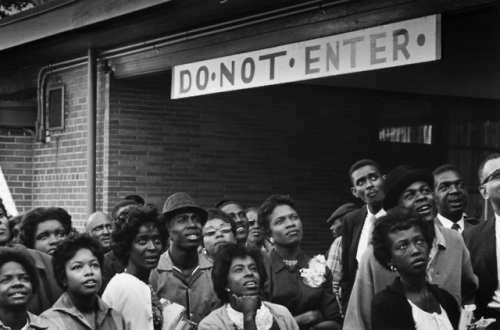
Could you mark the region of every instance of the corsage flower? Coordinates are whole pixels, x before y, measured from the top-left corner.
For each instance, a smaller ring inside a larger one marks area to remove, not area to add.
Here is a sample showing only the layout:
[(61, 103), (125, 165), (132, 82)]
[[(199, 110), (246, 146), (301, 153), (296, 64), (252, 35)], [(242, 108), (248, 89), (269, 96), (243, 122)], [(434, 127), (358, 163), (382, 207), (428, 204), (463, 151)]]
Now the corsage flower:
[(326, 272), (326, 261), (324, 255), (317, 255), (309, 261), (308, 266), (310, 268), (304, 269), (300, 269), (301, 277), (303, 277), (303, 282), (308, 286), (314, 288), (318, 288), (321, 284), (325, 282), (325, 278), (324, 276)]

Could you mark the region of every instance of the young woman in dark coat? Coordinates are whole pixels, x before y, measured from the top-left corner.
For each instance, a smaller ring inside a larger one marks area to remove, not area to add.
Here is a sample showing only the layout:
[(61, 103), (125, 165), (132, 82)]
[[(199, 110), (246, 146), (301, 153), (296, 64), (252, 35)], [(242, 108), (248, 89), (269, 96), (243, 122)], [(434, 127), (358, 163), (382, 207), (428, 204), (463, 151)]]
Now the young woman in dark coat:
[(376, 221), (372, 235), (372, 243), (377, 261), (383, 266), (393, 271), (397, 271), (399, 275), (390, 286), (376, 294), (372, 302), (372, 330), (403, 330), (407, 329), (446, 330), (457, 329), (460, 315), (458, 303), (448, 292), (427, 282), (426, 277), (427, 267), (432, 240), (428, 224), (421, 215), (401, 208), (397, 208), (389, 211), (386, 216), (380, 218)]

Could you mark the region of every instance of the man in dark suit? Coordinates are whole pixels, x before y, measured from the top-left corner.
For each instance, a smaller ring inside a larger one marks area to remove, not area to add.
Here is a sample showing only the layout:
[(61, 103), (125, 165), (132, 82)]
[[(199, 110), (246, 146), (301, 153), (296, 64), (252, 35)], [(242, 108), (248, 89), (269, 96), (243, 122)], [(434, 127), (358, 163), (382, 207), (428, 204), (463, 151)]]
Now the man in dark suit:
[(475, 302), (476, 306), (475, 317), (495, 318), (498, 321), (492, 325), (492, 329), (500, 329), (500, 300), (499, 269), (500, 265), (498, 257), (500, 250), (500, 246), (499, 242), (500, 236), (500, 154), (492, 154), (486, 158), (480, 166), (479, 171), (479, 180), (481, 184), (479, 188), (481, 194), (485, 200), (490, 200), (494, 210), (494, 216), (478, 225), (465, 230), (463, 234), (466, 245), (470, 252), (474, 273), (478, 276), (479, 282), (479, 287), (475, 296)]
[(342, 248), (342, 277), (340, 281), (342, 310), (346, 310), (361, 256), (368, 246), (370, 239), (372, 227), (374, 220), (379, 217), (386, 214), (382, 207), (384, 197), (383, 186), (384, 178), (381, 174), (380, 167), (375, 161), (366, 159), (358, 161), (351, 166), (349, 173), (350, 178), (353, 186), (351, 190), (354, 196), (360, 199), (367, 204), (359, 209), (351, 212), (345, 216), (343, 225)]
[(463, 172), (457, 167), (451, 164), (447, 164), (441, 166), (434, 170), (433, 174), (434, 178), (434, 194), (438, 212), (436, 222), (444, 227), (456, 230), (461, 234), (464, 230), (480, 223), (477, 219), (466, 217), (464, 213), (468, 200), (468, 193)]

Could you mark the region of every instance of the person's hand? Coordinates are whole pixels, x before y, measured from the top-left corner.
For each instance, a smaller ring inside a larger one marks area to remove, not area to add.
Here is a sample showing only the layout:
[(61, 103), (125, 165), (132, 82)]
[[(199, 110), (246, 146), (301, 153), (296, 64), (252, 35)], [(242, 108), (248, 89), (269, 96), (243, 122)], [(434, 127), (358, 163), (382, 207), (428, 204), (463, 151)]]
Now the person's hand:
[(250, 316), (254, 317), (255, 316), (260, 303), (259, 297), (257, 295), (253, 296), (245, 296), (247, 295), (241, 296), (237, 296), (233, 294), (233, 296), (236, 302), (238, 309), (242, 312), (244, 316)]
[(296, 316), (295, 319), (299, 326), (302, 325), (311, 324), (315, 324), (321, 322), (323, 319), (321, 312), (318, 310), (312, 310)]

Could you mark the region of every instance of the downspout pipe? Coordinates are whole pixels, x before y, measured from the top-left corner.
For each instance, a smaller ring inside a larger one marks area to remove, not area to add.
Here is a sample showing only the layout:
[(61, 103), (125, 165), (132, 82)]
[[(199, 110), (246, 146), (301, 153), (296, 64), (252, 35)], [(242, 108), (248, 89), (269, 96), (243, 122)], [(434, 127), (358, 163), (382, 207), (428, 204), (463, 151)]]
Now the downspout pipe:
[(88, 51), (88, 96), (87, 123), (88, 127), (87, 138), (87, 182), (86, 186), (87, 188), (86, 197), (87, 201), (86, 206), (87, 204), (86, 212), (88, 217), (95, 212), (96, 204), (96, 122), (97, 104), (96, 100), (97, 96), (97, 58), (95, 49), (89, 48)]

